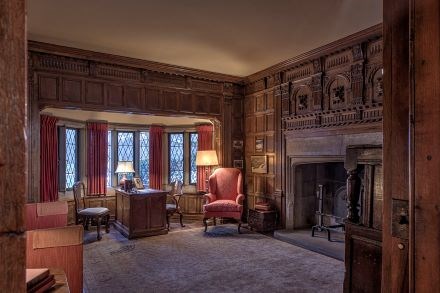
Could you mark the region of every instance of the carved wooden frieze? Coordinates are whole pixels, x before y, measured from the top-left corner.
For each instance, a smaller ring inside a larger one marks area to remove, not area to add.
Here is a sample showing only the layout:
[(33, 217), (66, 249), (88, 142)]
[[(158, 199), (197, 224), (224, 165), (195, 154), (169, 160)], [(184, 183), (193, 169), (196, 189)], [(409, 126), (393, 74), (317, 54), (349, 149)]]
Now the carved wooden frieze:
[(304, 62), (285, 73), (286, 82), (290, 82), (290, 100), (282, 100), (281, 109), (284, 128), (288, 130), (297, 130), (313, 128), (339, 127), (351, 124), (361, 124), (377, 122), (382, 120), (383, 81), (382, 56), (382, 38), (371, 40), (367, 40), (330, 54)]
[(153, 73), (148, 73), (147, 80), (148, 83), (153, 84), (159, 86), (170, 86), (180, 88), (186, 88), (186, 78), (182, 76), (165, 74), (164, 73), (152, 72)]
[(245, 90), (246, 94), (251, 94), (256, 92), (261, 91), (266, 89), (266, 86), (265, 79), (261, 79), (250, 83), (246, 85)]
[(195, 90), (199, 90), (213, 92), (222, 92), (223, 86), (221, 83), (212, 82), (199, 80), (191, 80), (191, 88)]
[(125, 67), (107, 64), (99, 64), (91, 63), (91, 68), (93, 68), (93, 76), (109, 78), (121, 79), (125, 80), (140, 81), (141, 77), (141, 71), (139, 70)]
[(39, 53), (32, 53), (31, 57), (32, 59), (32, 68), (37, 69), (49, 70), (66, 72), (71, 73), (83, 75), (89, 75), (89, 61), (75, 58), (61, 56), (49, 54)]
[(311, 62), (308, 63), (303, 65), (301, 65), (285, 72), (285, 78), (284, 82), (294, 81), (308, 77), (313, 73), (314, 73), (314, 64)]
[[(242, 94), (242, 85), (229, 82), (215, 81), (195, 78), (188, 76), (168, 73), (121, 65), (114, 63), (108, 63), (73, 57), (69, 57), (53, 54), (29, 51), (29, 70), (32, 72), (51, 72), (63, 75), (69, 75), (82, 76), (85, 78), (90, 78), (110, 80), (121, 83), (130, 82), (166, 88), (187, 89), (198, 92), (206, 92), (229, 95), (236, 94)], [(264, 89), (265, 85), (264, 79), (262, 82), (258, 82), (254, 85), (257, 90)]]

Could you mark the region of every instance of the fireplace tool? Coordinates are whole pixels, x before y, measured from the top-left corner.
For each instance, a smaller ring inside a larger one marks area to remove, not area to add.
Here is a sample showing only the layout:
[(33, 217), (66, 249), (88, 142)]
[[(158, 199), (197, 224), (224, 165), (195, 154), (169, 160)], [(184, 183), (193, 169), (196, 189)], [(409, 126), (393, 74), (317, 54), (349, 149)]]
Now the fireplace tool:
[(327, 235), (328, 241), (332, 241), (331, 240), (330, 234), (331, 230), (338, 228), (344, 228), (344, 224), (340, 224), (332, 225), (327, 226), (323, 224), (323, 219), (325, 215), (323, 209), (323, 193), (324, 187), (321, 183), (320, 185), (319, 183), (317, 192), (316, 192), (319, 203), (318, 207), (318, 211), (316, 211), (316, 215), (318, 216), (318, 223), (312, 227), (312, 237), (314, 237), (315, 231), (315, 230), (322, 231), (326, 231)]

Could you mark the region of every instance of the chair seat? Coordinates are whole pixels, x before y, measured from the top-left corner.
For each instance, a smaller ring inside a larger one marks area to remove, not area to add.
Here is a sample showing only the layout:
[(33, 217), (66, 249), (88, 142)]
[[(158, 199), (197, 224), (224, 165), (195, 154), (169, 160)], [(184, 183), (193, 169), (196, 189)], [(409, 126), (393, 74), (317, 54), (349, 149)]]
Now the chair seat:
[(104, 215), (108, 213), (109, 213), (109, 209), (104, 207), (97, 207), (93, 208), (87, 208), (82, 210), (78, 212), (79, 215), (86, 216), (95, 216)]
[(174, 204), (166, 204), (166, 210), (168, 211), (172, 211), (177, 209), (177, 206)]
[(213, 202), (203, 206), (203, 210), (207, 212), (239, 212), (242, 210), (242, 206), (236, 203), (235, 201), (231, 200), (217, 200)]

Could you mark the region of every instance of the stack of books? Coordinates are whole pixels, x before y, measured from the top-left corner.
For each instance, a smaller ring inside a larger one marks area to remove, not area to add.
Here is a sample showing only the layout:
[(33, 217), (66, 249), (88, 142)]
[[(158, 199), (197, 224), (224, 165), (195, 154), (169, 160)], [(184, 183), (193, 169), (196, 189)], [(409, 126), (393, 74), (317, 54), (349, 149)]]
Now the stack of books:
[(270, 211), (272, 210), (271, 205), (267, 202), (257, 202), (255, 205), (255, 210), (262, 211)]
[(37, 293), (44, 292), (51, 288), (55, 283), (55, 280), (53, 275), (49, 273), (49, 269), (45, 268), (41, 268), (43, 269), (26, 269), (26, 278), (27, 292)]

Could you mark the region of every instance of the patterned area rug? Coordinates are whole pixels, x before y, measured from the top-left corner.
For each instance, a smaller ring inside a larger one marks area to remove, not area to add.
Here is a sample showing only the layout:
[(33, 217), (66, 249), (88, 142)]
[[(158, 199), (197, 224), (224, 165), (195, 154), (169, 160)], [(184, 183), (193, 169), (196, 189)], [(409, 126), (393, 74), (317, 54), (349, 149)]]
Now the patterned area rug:
[[(243, 234), (237, 234), (237, 225), (227, 224), (209, 228), (207, 233), (203, 233), (203, 228), (199, 227), (189, 229), (175, 230), (166, 235), (148, 237), (132, 240), (128, 240), (112, 228), (109, 234), (104, 233), (101, 241), (89, 241), (84, 247), (84, 287), (86, 292), (236, 292), (342, 292), (345, 263), (242, 228)], [(89, 232), (86, 238), (97, 234)]]

